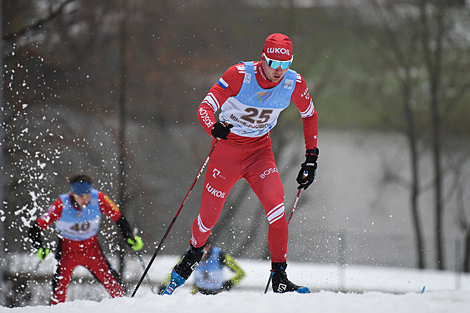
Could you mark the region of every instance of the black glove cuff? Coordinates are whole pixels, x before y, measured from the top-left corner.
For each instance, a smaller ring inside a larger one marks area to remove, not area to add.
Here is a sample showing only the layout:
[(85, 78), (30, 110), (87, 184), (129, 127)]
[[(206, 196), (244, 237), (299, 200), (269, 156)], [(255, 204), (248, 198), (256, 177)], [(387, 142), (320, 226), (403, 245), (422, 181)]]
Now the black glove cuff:
[(132, 239), (133, 237), (130, 225), (126, 218), (125, 218), (122, 214), (120, 218), (116, 223), (122, 235), (127, 242), (127, 239)]
[(43, 246), (42, 237), (42, 231), (40, 227), (36, 222), (30, 229), (29, 232), (29, 237), (32, 243), (32, 246), (37, 249), (41, 248)]
[(313, 154), (318, 156), (319, 154), (319, 148), (316, 147), (312, 149), (307, 149), (306, 151), (306, 155), (309, 154)]
[[(311, 167), (316, 166), (316, 162), (318, 158), (319, 153), (319, 149), (317, 148), (313, 148), (315, 149), (307, 149), (306, 152), (306, 160), (304, 164), (307, 166)], [(313, 163), (315, 164), (312, 164)]]

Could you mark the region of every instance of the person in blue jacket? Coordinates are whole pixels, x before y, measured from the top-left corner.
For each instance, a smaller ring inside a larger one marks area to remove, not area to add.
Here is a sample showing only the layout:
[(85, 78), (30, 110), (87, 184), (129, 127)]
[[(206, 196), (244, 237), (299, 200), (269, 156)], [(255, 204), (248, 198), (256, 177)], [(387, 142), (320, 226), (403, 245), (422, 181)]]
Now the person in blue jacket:
[[(192, 294), (200, 293), (206, 295), (214, 295), (224, 291), (228, 291), (239, 283), (245, 277), (245, 273), (235, 260), (231, 255), (222, 251), (220, 247), (213, 246), (209, 243), (206, 243), (201, 261), (194, 271), (193, 275), (194, 279), (194, 284), (191, 291)], [(235, 274), (229, 279), (225, 279), (224, 270), (224, 265)], [(163, 292), (170, 279), (169, 275), (165, 282), (165, 284), (160, 287), (160, 294)]]

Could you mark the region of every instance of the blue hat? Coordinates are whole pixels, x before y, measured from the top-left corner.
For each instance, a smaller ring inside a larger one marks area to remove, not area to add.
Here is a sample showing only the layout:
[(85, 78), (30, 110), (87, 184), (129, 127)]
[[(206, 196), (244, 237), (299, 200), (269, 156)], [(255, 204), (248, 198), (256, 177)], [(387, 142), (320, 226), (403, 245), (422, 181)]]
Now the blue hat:
[(84, 181), (80, 182), (76, 182), (72, 183), (71, 188), (71, 192), (75, 194), (80, 195), (91, 194), (92, 189), (92, 185), (88, 182)]

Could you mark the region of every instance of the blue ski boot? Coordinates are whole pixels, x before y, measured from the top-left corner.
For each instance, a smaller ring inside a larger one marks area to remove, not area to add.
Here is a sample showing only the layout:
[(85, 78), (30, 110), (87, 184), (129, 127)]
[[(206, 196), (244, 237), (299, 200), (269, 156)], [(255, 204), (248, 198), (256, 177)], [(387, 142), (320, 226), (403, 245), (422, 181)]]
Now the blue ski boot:
[(171, 295), (174, 291), (177, 288), (183, 285), (186, 280), (187, 279), (185, 279), (175, 272), (174, 268), (171, 273), (170, 280), (168, 285), (165, 289), (161, 294), (164, 295)]
[(199, 248), (194, 247), (191, 245), (184, 255), (180, 262), (175, 266), (171, 273), (170, 279), (169, 283), (165, 289), (162, 293), (162, 295), (171, 295), (175, 289), (183, 285), (190, 276), (195, 268), (198, 266), (201, 259), (203, 255), (204, 250), (204, 246)]
[(286, 271), (287, 263), (272, 263), (272, 284), (273, 292), (278, 293), (292, 292), (303, 293), (310, 293), (309, 287), (304, 287), (296, 285), (290, 281), (287, 277)]

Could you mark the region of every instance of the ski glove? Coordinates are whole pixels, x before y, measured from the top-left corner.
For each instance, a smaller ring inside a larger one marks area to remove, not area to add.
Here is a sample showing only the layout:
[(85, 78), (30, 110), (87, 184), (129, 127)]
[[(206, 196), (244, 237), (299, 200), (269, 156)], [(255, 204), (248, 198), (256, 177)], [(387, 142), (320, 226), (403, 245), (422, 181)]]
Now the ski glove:
[(317, 161), (319, 153), (318, 147), (313, 149), (306, 149), (306, 161), (301, 164), (301, 168), (297, 177), (297, 181), (299, 185), (298, 189), (302, 189), (306, 190), (313, 182), (315, 178), (316, 174), (317, 165)]
[(40, 260), (44, 260), (47, 257), (50, 252), (50, 250), (48, 248), (42, 247), (38, 249), (37, 254), (37, 255)]
[(226, 123), (228, 124), (219, 121), (214, 124), (211, 130), (211, 132), (212, 136), (216, 139), (220, 139), (227, 140), (227, 136), (229, 135), (230, 131), (230, 130), (233, 126), (232, 124)]
[(228, 281), (224, 281), (222, 288), (222, 290), (229, 291), (233, 286), (233, 282), (230, 280), (226, 280)]
[(51, 251), (43, 245), (42, 236), (42, 232), (40, 226), (36, 223), (30, 228), (29, 233), (29, 238), (34, 248), (37, 249), (37, 255), (40, 260), (44, 260), (48, 255)]
[(127, 242), (130, 247), (135, 251), (138, 251), (142, 249), (143, 247), (143, 243), (142, 239), (138, 236), (133, 236), (133, 238), (131, 238), (127, 239)]

